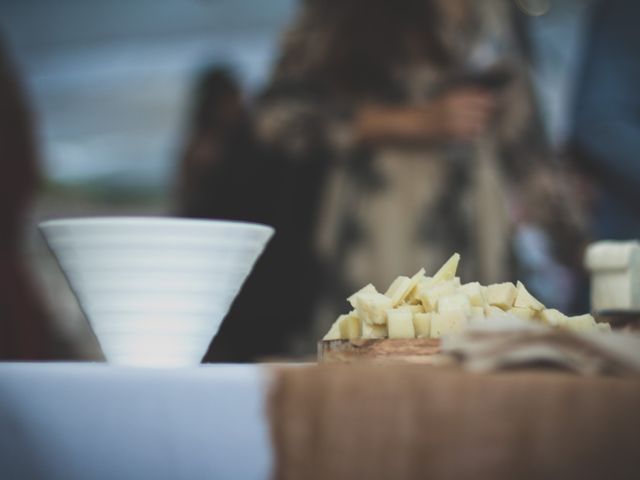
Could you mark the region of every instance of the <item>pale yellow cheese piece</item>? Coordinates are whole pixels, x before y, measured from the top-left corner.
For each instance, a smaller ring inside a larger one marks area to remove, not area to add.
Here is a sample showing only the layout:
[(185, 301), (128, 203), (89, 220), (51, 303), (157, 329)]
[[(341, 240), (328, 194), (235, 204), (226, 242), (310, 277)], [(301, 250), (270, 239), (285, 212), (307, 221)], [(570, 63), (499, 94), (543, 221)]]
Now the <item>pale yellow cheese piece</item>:
[(485, 318), (485, 314), (484, 309), (482, 306), (471, 306), (470, 320), (479, 321), (484, 319)]
[(408, 310), (391, 309), (387, 311), (387, 319), (388, 335), (390, 339), (406, 339), (415, 338), (415, 331), (413, 321), (413, 314)]
[(494, 284), (485, 287), (484, 294), (487, 304), (497, 306), (505, 310), (513, 306), (517, 295), (517, 291), (516, 286), (509, 282), (504, 282), (506, 283)]
[(371, 325), (385, 325), (387, 322), (387, 310), (392, 308), (392, 301), (386, 296), (380, 293), (361, 293), (356, 295), (354, 300), (356, 313), (362, 321)]
[(420, 304), (416, 304), (418, 305), (402, 305), (397, 308), (399, 308), (408, 310), (415, 314), (416, 313), (424, 313), (424, 309), (422, 305)]
[(525, 286), (519, 280), (517, 283), (517, 295), (514, 302), (514, 306), (517, 307), (529, 308), (535, 311), (541, 311), (545, 309), (545, 306), (532, 295), (528, 292)]
[(413, 313), (413, 322), (416, 338), (427, 338), (430, 336), (431, 326), (431, 319), (432, 313)]
[(605, 332), (611, 332), (612, 330), (611, 325), (608, 323), (603, 323), (605, 322), (601, 323), (597, 323), (597, 325), (596, 326), (598, 331)]
[(456, 276), (456, 278), (438, 283), (439, 284), (421, 285), (417, 287), (422, 287), (418, 293), (419, 297), (424, 309), (426, 312), (433, 311), (437, 308), (437, 302), (442, 297), (454, 293), (460, 286), (460, 280)]
[(440, 297), (437, 301), (437, 312), (442, 314), (443, 313), (459, 311), (463, 313), (468, 317), (471, 313), (471, 304), (468, 297), (462, 293), (454, 293)]
[(393, 305), (394, 307), (400, 304), (408, 298), (420, 281), (424, 279), (425, 269), (420, 269), (417, 273), (410, 278), (405, 276), (398, 277), (394, 280), (385, 294), (387, 296), (392, 299)]
[(401, 303), (404, 298), (406, 292), (409, 288), (411, 283), (411, 278), (404, 276), (398, 276), (391, 284), (385, 293), (385, 295), (391, 299), (394, 307)]
[(361, 322), (362, 338), (371, 338), (369, 339), (383, 338), (387, 337), (388, 333), (386, 325), (371, 325), (365, 322)]
[(442, 266), (433, 277), (433, 284), (451, 280), (456, 276), (457, 268), (460, 260), (460, 256), (458, 253), (454, 253)]
[(577, 316), (567, 317), (566, 321), (563, 326), (571, 330), (578, 331), (584, 331), (595, 330), (598, 328), (595, 320), (591, 314), (587, 314)]
[(378, 293), (376, 289), (372, 284), (369, 284), (364, 287), (347, 298), (347, 300), (351, 305), (354, 308), (356, 308), (355, 301), (356, 297), (361, 294), (368, 293)]
[(425, 289), (434, 282), (431, 277), (427, 277), (423, 276), (422, 278), (419, 278), (414, 288), (410, 291), (405, 300), (406, 303), (413, 304), (420, 304), (419, 293)]
[(332, 325), (327, 333), (323, 338), (324, 341), (337, 340), (341, 339), (340, 325), (340, 321), (343, 316), (342, 314)]
[(555, 309), (544, 309), (539, 314), (539, 318), (545, 323), (552, 326), (564, 326), (567, 322), (568, 317), (559, 311)]
[(352, 312), (348, 314), (340, 316), (338, 320), (339, 322), (340, 334), (341, 338), (346, 339), (356, 339), (361, 337), (361, 324), (360, 320), (356, 314)]
[(431, 321), (430, 338), (440, 338), (445, 335), (459, 333), (467, 327), (468, 321), (467, 317), (463, 313), (458, 311), (459, 312), (437, 313), (433, 313), (431, 317)]
[(425, 276), (425, 269), (421, 268), (418, 272), (411, 277), (411, 282), (403, 298), (405, 302), (415, 291), (418, 284), (427, 279)]
[(482, 291), (483, 289), (479, 282), (473, 282), (464, 284), (460, 287), (460, 291), (468, 297), (470, 302), (472, 306), (483, 307), (486, 302)]
[(535, 317), (536, 312), (530, 308), (522, 307), (512, 307), (506, 312), (525, 320), (531, 320)]
[(499, 307), (494, 305), (485, 305), (484, 309), (484, 313), (485, 317), (489, 318), (490, 317), (502, 317), (507, 313)]

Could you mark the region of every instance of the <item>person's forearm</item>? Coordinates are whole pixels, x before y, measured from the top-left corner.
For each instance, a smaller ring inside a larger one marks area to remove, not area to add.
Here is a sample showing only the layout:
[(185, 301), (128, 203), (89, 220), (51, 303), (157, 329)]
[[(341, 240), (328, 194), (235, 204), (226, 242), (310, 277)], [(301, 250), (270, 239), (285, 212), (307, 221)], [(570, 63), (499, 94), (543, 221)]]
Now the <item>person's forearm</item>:
[(354, 120), (354, 126), (356, 138), (363, 143), (376, 143), (386, 141), (413, 142), (433, 140), (439, 138), (442, 134), (431, 107), (414, 108), (370, 105), (362, 108), (356, 113)]

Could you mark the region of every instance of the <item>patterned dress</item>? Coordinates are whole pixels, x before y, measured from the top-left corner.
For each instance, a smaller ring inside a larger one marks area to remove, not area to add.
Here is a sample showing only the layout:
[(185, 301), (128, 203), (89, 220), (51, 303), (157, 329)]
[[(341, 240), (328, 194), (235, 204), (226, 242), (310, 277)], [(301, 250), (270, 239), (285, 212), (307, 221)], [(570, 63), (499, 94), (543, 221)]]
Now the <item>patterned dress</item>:
[[(474, 2), (463, 0), (442, 0), (435, 3), (443, 15), (439, 34), (452, 60), (445, 69), (427, 57), (393, 67), (393, 101), (400, 105), (428, 105), (434, 98), (489, 66), (497, 65), (508, 81), (495, 90), (499, 107), (489, 131), (473, 143), (456, 143), (442, 140), (409, 145), (390, 142), (368, 146), (355, 143), (351, 129), (351, 117), (360, 104), (377, 99), (343, 95), (331, 85), (319, 84), (317, 60), (333, 31), (323, 15), (320, 1), (308, 1), (284, 42), (284, 52), (258, 110), (257, 127), (263, 140), (287, 153), (292, 162), (304, 162), (314, 148), (325, 150), (326, 172), (317, 223), (316, 250), (325, 268), (326, 298), (317, 330), (321, 331), (337, 312), (346, 310), (345, 296), (371, 281), (382, 292), (397, 275), (410, 275), (422, 267), (432, 271), (455, 251), (463, 254), (462, 280), (504, 281), (513, 277), (514, 266), (509, 242), (524, 206), (528, 212), (528, 221), (548, 226), (555, 211), (566, 203), (560, 194), (545, 187), (553, 183), (555, 167), (548, 154), (536, 113), (523, 55), (516, 37), (510, 1), (493, 0)], [(389, 103), (389, 97), (378, 100)]]

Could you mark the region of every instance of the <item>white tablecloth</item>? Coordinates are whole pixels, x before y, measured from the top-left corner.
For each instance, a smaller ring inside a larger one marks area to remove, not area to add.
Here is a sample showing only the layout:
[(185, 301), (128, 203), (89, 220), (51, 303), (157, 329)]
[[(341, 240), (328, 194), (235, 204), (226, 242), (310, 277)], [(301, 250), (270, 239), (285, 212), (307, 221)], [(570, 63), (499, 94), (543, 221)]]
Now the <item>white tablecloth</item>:
[(270, 477), (272, 456), (264, 407), (268, 371), (258, 365), (213, 365), (187, 369), (152, 369), (113, 367), (105, 364), (76, 363), (0, 363), (0, 479), (26, 479), (94, 480), (151, 479), (264, 479)]

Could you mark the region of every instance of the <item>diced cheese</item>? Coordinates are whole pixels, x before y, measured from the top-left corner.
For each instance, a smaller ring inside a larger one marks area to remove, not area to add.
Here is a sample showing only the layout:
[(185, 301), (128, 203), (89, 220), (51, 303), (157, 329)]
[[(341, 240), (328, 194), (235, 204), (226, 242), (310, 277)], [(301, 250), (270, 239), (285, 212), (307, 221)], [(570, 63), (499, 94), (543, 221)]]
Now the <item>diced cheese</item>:
[(485, 317), (484, 308), (480, 306), (471, 306), (470, 320), (479, 321), (484, 319)]
[(406, 339), (415, 338), (415, 332), (412, 313), (408, 310), (389, 309), (391, 310), (387, 310), (387, 319), (388, 335), (390, 339)]
[(505, 310), (513, 306), (517, 295), (517, 289), (513, 284), (509, 282), (489, 285), (485, 288), (484, 295), (486, 302), (490, 305), (498, 306)]
[(471, 314), (471, 304), (468, 297), (462, 293), (454, 293), (440, 297), (437, 302), (437, 312), (440, 313), (455, 312), (459, 311), (468, 316)]
[(526, 320), (532, 320), (536, 312), (533, 310), (529, 308), (521, 307), (513, 307), (506, 312), (512, 314), (514, 314), (513, 315)]
[(564, 325), (567, 328), (571, 330), (580, 331), (594, 330), (597, 329), (597, 325), (592, 315), (587, 314), (576, 316), (568, 317)]
[(340, 315), (337, 320), (333, 323), (331, 327), (327, 333), (323, 338), (323, 340), (327, 341), (332, 340), (337, 340), (341, 339), (340, 325), (340, 321), (344, 315)]
[(438, 283), (451, 280), (456, 276), (457, 268), (460, 260), (460, 256), (458, 253), (454, 253), (442, 266), (438, 271), (433, 277), (433, 283)]
[(430, 336), (431, 324), (431, 319), (432, 313), (413, 313), (413, 322), (416, 338), (427, 338)]
[(462, 332), (467, 325), (468, 321), (466, 316), (461, 312), (450, 312), (446, 313), (433, 313), (431, 317), (431, 323), (430, 338), (439, 338), (445, 335)]
[[(569, 317), (554, 309), (548, 309), (528, 291), (521, 282), (495, 284), (484, 287), (477, 282), (461, 285), (460, 278), (456, 276), (460, 255), (454, 254), (438, 271), (433, 277), (426, 277), (423, 268), (411, 277), (401, 276), (395, 279), (384, 294), (378, 292), (371, 283), (347, 298), (354, 310), (348, 314), (340, 316), (333, 324), (325, 336), (324, 340), (364, 338), (439, 338), (443, 335), (460, 332), (469, 325), (490, 328), (519, 324), (521, 320), (542, 322), (552, 326), (581, 331), (610, 331), (610, 324), (598, 324), (590, 314)], [(611, 262), (600, 254), (596, 260), (606, 262), (606, 268), (613, 268)], [(623, 261), (618, 259), (616, 265)]]
[(347, 298), (347, 300), (351, 305), (354, 308), (356, 308), (355, 301), (356, 297), (361, 294), (368, 293), (378, 293), (376, 289), (372, 284), (369, 284), (364, 287)]
[(466, 295), (467, 295), (472, 306), (481, 307), (486, 303), (484, 296), (482, 292), (483, 289), (479, 282), (472, 282), (470, 283), (464, 284), (460, 287), (460, 291)]
[(567, 322), (568, 317), (559, 311), (555, 309), (546, 309), (539, 312), (540, 319), (545, 323), (552, 326), (564, 326)]
[(393, 306), (397, 306), (408, 298), (420, 281), (424, 279), (425, 269), (420, 269), (417, 273), (410, 278), (403, 276), (398, 277), (390, 286), (385, 295), (392, 299)]
[(459, 278), (454, 278), (454, 279), (438, 283), (425, 286), (420, 285), (421, 289), (418, 293), (419, 297), (425, 311), (432, 311), (436, 309), (438, 300), (442, 297), (455, 292), (460, 286), (460, 282)]
[(339, 319), (340, 336), (344, 339), (356, 339), (361, 337), (361, 323), (359, 317), (353, 313), (351, 313), (346, 315), (342, 315)]
[(380, 293), (360, 293), (355, 296), (355, 309), (359, 318), (364, 322), (373, 325), (385, 325), (387, 322), (387, 310), (392, 308), (392, 300)]
[(486, 318), (495, 318), (493, 317), (503, 318), (506, 314), (506, 312), (499, 307), (498, 306), (490, 305), (486, 305), (484, 308), (484, 313)]
[(514, 303), (514, 307), (519, 307), (528, 308), (537, 311), (545, 310), (545, 306), (532, 295), (528, 292), (524, 285), (519, 281), (517, 283), (517, 294)]
[(391, 284), (385, 293), (385, 295), (391, 299), (393, 306), (397, 306), (403, 299), (407, 290), (408, 290), (411, 283), (411, 278), (404, 276), (398, 276)]
[(418, 305), (403, 305), (397, 308), (406, 309), (410, 311), (415, 314), (416, 313), (424, 313), (424, 309), (422, 305), (420, 304), (416, 304)]
[(361, 322), (362, 334), (362, 338), (368, 338), (372, 339), (379, 338), (383, 338), (387, 337), (388, 333), (386, 325), (371, 325), (365, 322)]
[(419, 292), (425, 289), (434, 282), (431, 277), (427, 277), (423, 276), (422, 278), (419, 278), (414, 288), (410, 291), (405, 300), (408, 304), (419, 304), (420, 302), (419, 296)]

